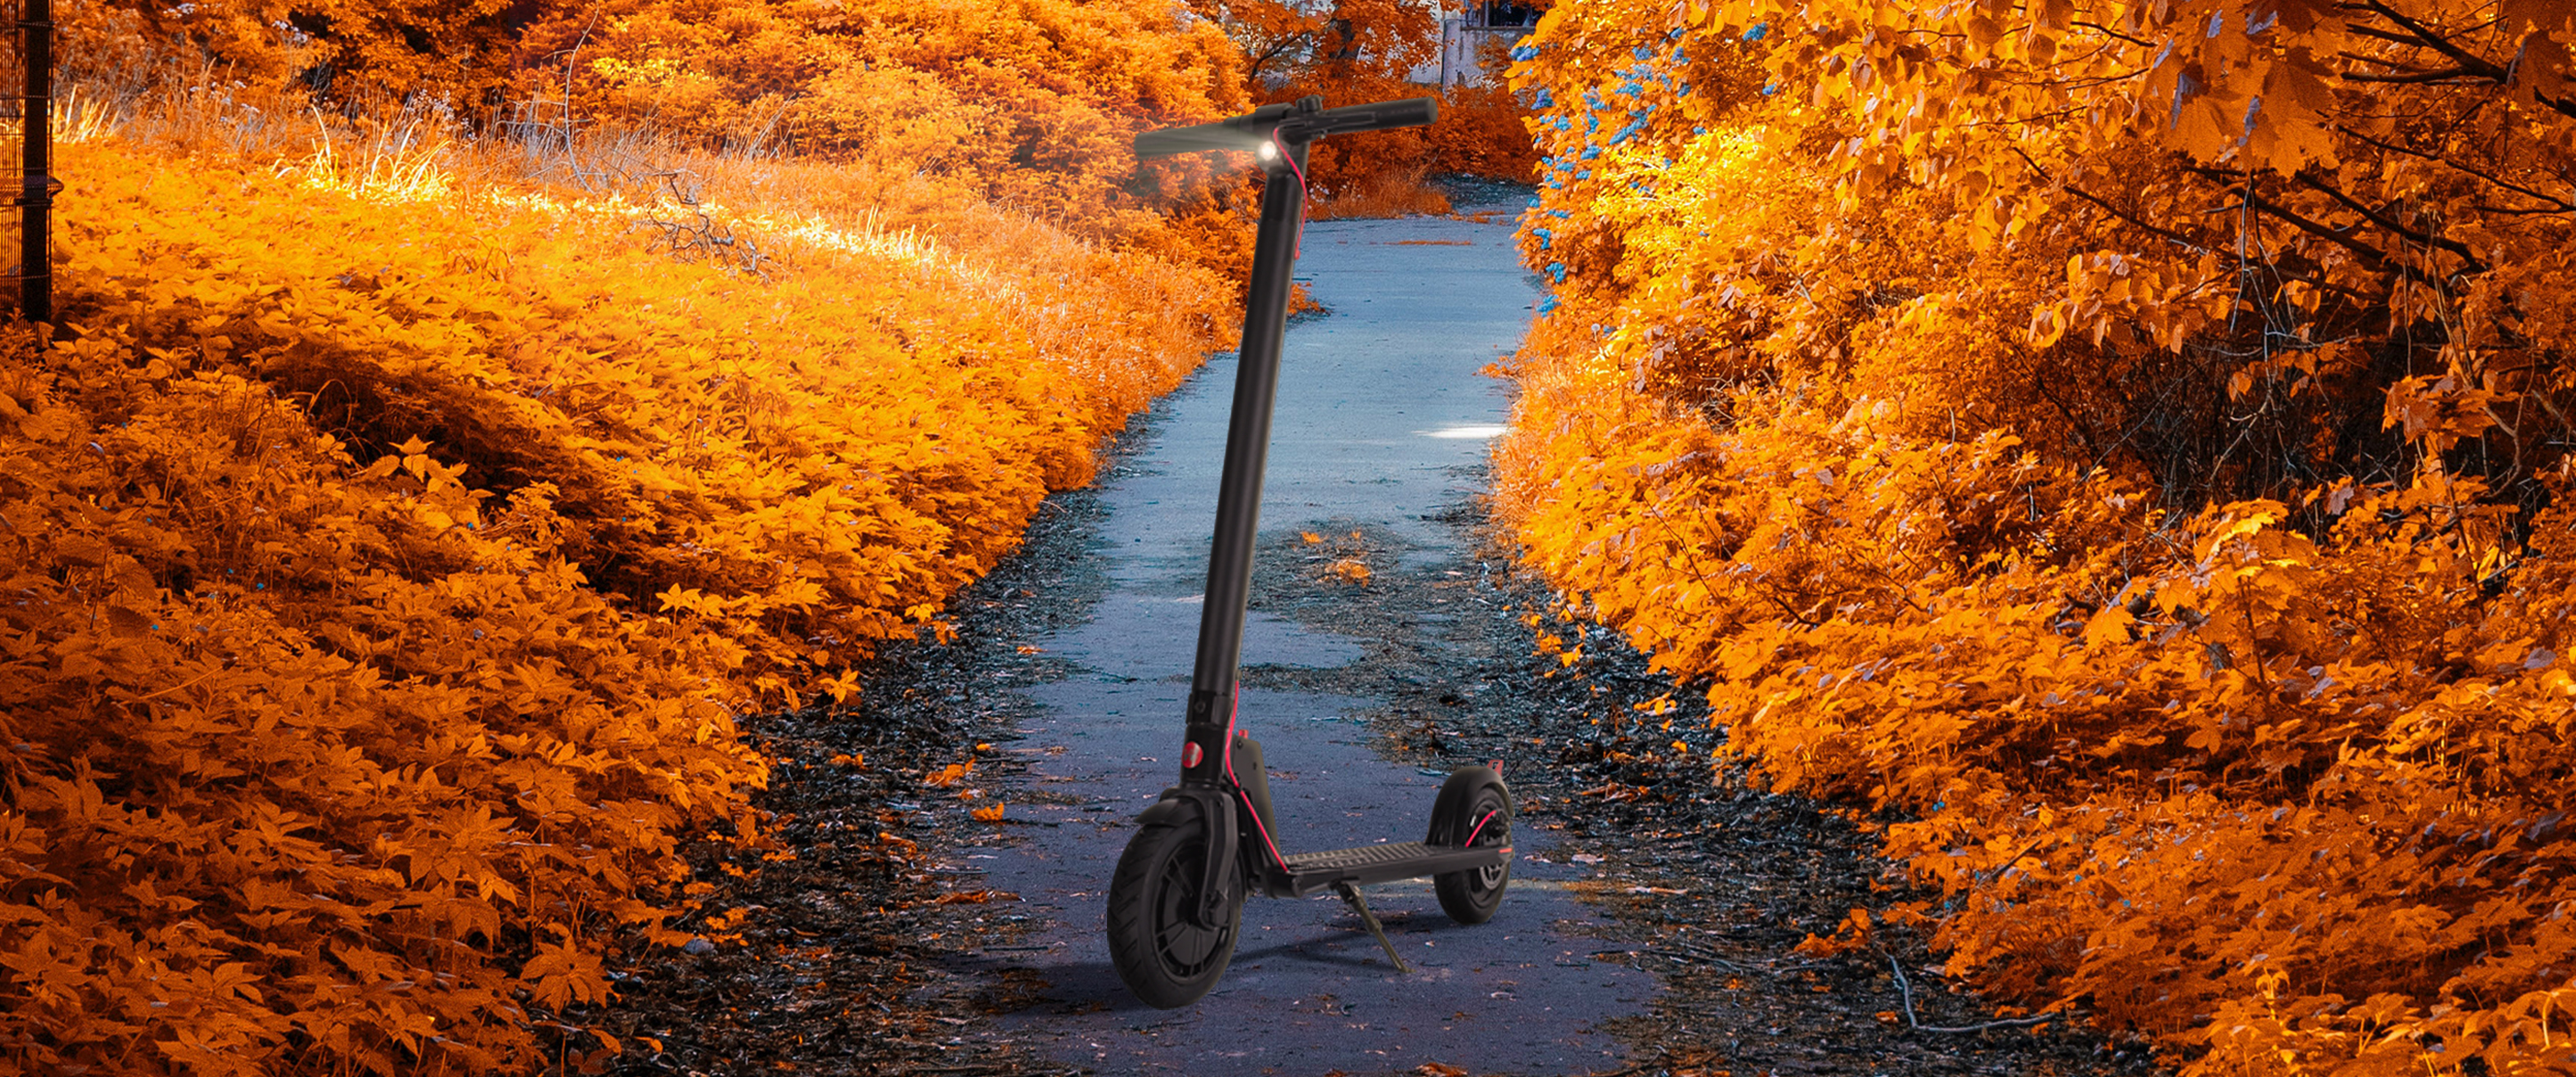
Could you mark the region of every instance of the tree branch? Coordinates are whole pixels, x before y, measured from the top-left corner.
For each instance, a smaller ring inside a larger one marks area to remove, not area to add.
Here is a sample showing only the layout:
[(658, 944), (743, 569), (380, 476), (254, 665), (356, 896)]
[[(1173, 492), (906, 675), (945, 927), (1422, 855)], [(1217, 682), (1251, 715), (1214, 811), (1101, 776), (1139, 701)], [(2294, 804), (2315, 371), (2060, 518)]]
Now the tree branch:
[[(2374, 65), (2406, 73), (2420, 72), (2426, 69), (2402, 64), (2392, 60), (2347, 50), (2339, 50), (2336, 54), (2336, 58)], [(2384, 35), (2378, 35), (2384, 40), (2398, 40), (2395, 35)]]
[(2562, 211), (2576, 211), (2576, 204), (2477, 170), (2442, 156), (2383, 141), (2348, 127), (2336, 125), (2335, 129), (2340, 133), (2388, 151), (2433, 161), (2523, 195), (2558, 206)]
[(2202, 166), (2187, 166), (2188, 170), (2208, 178), (2224, 181), (2229, 186), (2245, 185), (2245, 201), (2254, 209), (2277, 218), (2305, 232), (2338, 245), (2360, 256), (2375, 270), (2386, 272), (2395, 267), (2395, 261), (2383, 250), (2336, 229), (2301, 215), (2254, 192), (2241, 174)]
[[(2337, 76), (2346, 82), (2395, 84), (2444, 84), (2459, 85), (2494, 84), (2493, 80), (2485, 78), (2482, 74), (2462, 68), (2452, 68), (2444, 70), (2392, 75), (2379, 75), (2355, 73), (2342, 73)], [(2475, 83), (2450, 82), (2461, 78), (2473, 78), (2481, 80)]]
[(2294, 178), (2311, 188), (2325, 194), (2383, 229), (2407, 238), (2420, 238), (2428, 244), (2451, 252), (2461, 258), (2470, 272), (2484, 272), (2489, 268), (2465, 243), (2442, 236), (2428, 228), (2420, 233), (2409, 231), (2402, 224), (2372, 209), (2341, 191), (2318, 180), (2310, 173), (2303, 171)]
[[(2503, 68), (2451, 42), (2446, 38), (2401, 12), (2394, 9), (2382, 0), (2366, 0), (2365, 7), (2382, 15), (2414, 35), (2414, 41), (2451, 57), (2465, 68), (2500, 82), (2505, 80), (2506, 74)], [(2354, 32), (2369, 33), (2371, 28), (2354, 26)], [(2391, 40), (2398, 40), (2392, 35), (2371, 34)]]
[[(2150, 223), (2089, 192), (2083, 190), (2068, 182), (2060, 182), (2061, 189), (2093, 204), (2129, 224), (2193, 251), (2208, 252), (2210, 248), (2174, 231)], [(2013, 151), (2022, 158), (2035, 175), (2049, 179), (2048, 172), (2024, 151), (2016, 146)]]
[(2154, 49), (2158, 47), (2155, 43), (2115, 31), (2104, 25), (2091, 22), (2076, 22), (2072, 25), (2095, 30), (2110, 37), (2125, 41), (2142, 48)]
[[(2428, 47), (2451, 57), (2465, 69), (2501, 86), (2512, 79), (2508, 68), (2470, 52), (2413, 19), (2391, 8), (2382, 0), (2368, 0), (2359, 7), (2379, 13), (2407, 30), (2411, 37), (2395, 34), (2373, 27), (2355, 24), (2348, 27), (2352, 32), (2398, 44)], [(2549, 96), (2535, 92), (2534, 99), (2567, 116), (2576, 117), (2576, 99)]]
[(1956, 1034), (1976, 1033), (1996, 1029), (2025, 1027), (2065, 1020), (2064, 1016), (2052, 1010), (2024, 1017), (2001, 1019), (1968, 1026), (1933, 1026), (1920, 1024), (1916, 1014), (1909, 981), (1894, 955), (1887, 955), (1897, 985), (1900, 989), (1905, 1016), (1910, 1029), (1921, 1032)]
[(2061, 183), (2061, 189), (2093, 204), (2129, 224), (2192, 250), (2204, 252), (2212, 249), (2179, 233), (2148, 223), (2102, 198), (2068, 183)]

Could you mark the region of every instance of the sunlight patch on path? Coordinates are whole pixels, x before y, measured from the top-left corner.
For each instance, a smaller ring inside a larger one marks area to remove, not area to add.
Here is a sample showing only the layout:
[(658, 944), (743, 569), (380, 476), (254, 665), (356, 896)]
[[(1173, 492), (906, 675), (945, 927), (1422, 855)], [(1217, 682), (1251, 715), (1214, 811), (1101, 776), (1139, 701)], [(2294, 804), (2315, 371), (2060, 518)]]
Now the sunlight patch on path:
[(1489, 439), (1507, 432), (1508, 428), (1502, 425), (1487, 424), (1454, 426), (1436, 430), (1416, 431), (1421, 436), (1444, 439)]

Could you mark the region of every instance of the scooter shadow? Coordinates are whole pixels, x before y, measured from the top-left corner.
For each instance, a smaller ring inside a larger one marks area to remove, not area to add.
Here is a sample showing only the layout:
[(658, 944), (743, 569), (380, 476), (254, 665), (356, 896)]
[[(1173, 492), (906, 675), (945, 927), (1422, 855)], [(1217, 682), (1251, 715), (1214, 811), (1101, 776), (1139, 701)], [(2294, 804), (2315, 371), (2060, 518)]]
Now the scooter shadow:
[(1050, 986), (1040, 994), (1039, 1006), (1054, 1008), (1058, 1013), (1084, 1013), (1103, 1012), (1117, 1014), (1161, 1012), (1139, 1000), (1124, 987), (1110, 962), (1072, 962), (1047, 969)]
[[(1387, 970), (1384, 953), (1365, 932), (1355, 932), (1338, 947), (1326, 950), (1323, 945), (1334, 940), (1316, 939), (1281, 943), (1255, 950), (1238, 950), (1232, 961), (1237, 967), (1276, 959), (1304, 964), (1357, 969), (1372, 965)], [(1336, 952), (1345, 949), (1350, 952)]]
[[(1229, 965), (1236, 974), (1246, 970), (1246, 966), (1275, 962), (1281, 965), (1337, 970), (1346, 974), (1374, 974), (1392, 978), (1400, 975), (1387, 965), (1383, 952), (1365, 931), (1354, 931), (1341, 941), (1347, 953), (1325, 948), (1332, 937), (1287, 941), (1252, 949), (1238, 949)], [(1051, 985), (1042, 993), (1040, 1005), (1059, 1008), (1059, 1012), (1120, 1014), (1160, 1012), (1138, 1000), (1119, 979), (1113, 965), (1106, 961), (1083, 961), (1050, 966), (1045, 972)], [(1215, 993), (1221, 997), (1228, 988), (1221, 982)]]

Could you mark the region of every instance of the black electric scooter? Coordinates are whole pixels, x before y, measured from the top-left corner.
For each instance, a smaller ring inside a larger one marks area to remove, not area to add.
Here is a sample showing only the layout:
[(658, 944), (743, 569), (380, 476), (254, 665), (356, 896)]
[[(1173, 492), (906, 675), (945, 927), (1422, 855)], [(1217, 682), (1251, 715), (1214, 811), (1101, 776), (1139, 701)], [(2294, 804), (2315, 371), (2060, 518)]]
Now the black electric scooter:
[(1429, 876), (1445, 913), (1463, 924), (1482, 923), (1496, 912), (1510, 873), (1512, 799), (1500, 776), (1483, 766), (1453, 771), (1436, 795), (1426, 840), (1295, 854), (1280, 849), (1259, 743), (1235, 729), (1237, 675), (1265, 459), (1291, 277), (1304, 217), (1304, 171), (1310, 143), (1327, 135), (1430, 124), (1437, 116), (1437, 101), (1425, 98), (1325, 109), (1317, 96), (1218, 122), (1142, 133), (1134, 141), (1139, 159), (1207, 150), (1251, 151), (1267, 173), (1244, 324), (1178, 783), (1142, 814), (1110, 884), (1106, 921), (1111, 954), (1121, 978), (1140, 999), (1161, 1009), (1185, 1006), (1211, 991), (1231, 961), (1248, 892), (1294, 898), (1332, 889), (1363, 919), (1398, 971), (1409, 971), (1357, 888), (1369, 884)]

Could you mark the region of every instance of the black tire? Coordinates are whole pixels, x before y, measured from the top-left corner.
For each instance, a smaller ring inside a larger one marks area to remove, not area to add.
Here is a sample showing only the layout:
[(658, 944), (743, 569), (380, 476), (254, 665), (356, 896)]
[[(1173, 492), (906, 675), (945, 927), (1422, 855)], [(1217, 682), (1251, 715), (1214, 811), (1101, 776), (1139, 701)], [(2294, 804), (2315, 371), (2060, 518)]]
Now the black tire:
[(1109, 891), (1106, 917), (1109, 946), (1119, 977), (1139, 999), (1157, 1008), (1170, 1009), (1191, 1004), (1211, 990), (1223, 975), (1235, 950), (1243, 902), (1238, 873), (1233, 873), (1238, 891), (1229, 897), (1221, 930), (1197, 926), (1187, 912), (1198, 900), (1207, 845), (1204, 823), (1194, 819), (1181, 823), (1156, 823), (1143, 826), (1128, 844), (1117, 867)]
[[(1501, 778), (1487, 767), (1474, 766), (1457, 769), (1445, 781), (1435, 801), (1426, 843), (1431, 845), (1483, 847), (1510, 844), (1511, 796)], [(1510, 876), (1509, 861), (1499, 866), (1433, 876), (1435, 892), (1444, 911), (1457, 923), (1473, 925), (1488, 921), (1498, 909)]]

